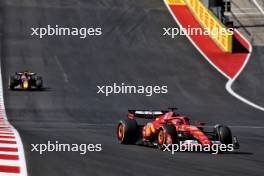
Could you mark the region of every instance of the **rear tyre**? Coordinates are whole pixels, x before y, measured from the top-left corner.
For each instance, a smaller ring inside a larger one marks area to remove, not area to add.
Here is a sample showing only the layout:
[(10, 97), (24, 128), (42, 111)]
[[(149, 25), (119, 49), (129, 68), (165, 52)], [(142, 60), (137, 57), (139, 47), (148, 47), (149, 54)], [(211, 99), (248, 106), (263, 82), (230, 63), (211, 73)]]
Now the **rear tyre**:
[(160, 129), (158, 135), (158, 148), (161, 150), (165, 149), (165, 145), (175, 144), (179, 142), (178, 135), (177, 137), (176, 127), (172, 125), (163, 125)]
[(215, 128), (215, 131), (217, 139), (223, 144), (229, 145), (227, 144), (232, 144), (232, 133), (229, 127), (221, 125), (217, 125)]
[(139, 130), (138, 129), (138, 125), (136, 121), (137, 120), (131, 119), (127, 119), (123, 120), (120, 120), (117, 126), (117, 134), (118, 142), (121, 144), (135, 144), (138, 139)]
[(10, 76), (9, 81), (9, 88), (10, 90), (14, 90), (16, 82), (15, 77), (14, 76)]

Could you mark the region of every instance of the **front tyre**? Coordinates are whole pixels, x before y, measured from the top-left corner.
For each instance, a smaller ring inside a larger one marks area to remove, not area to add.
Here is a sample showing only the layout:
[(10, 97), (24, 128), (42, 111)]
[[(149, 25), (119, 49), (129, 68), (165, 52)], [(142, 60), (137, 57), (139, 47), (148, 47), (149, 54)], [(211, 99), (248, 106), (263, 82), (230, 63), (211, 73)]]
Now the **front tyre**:
[(121, 144), (135, 144), (138, 139), (139, 130), (138, 129), (138, 125), (136, 121), (137, 120), (131, 119), (127, 119), (123, 120), (120, 120), (117, 126), (117, 134), (118, 142)]
[(14, 76), (10, 76), (9, 81), (9, 88), (10, 90), (14, 90), (16, 82), (15, 77)]
[(158, 135), (158, 148), (161, 150), (163, 150), (167, 144), (168, 145), (175, 144), (179, 142), (176, 130), (176, 127), (172, 125), (163, 125), (160, 129)]
[(215, 129), (215, 133), (217, 137), (217, 138), (221, 143), (226, 145), (231, 144), (232, 144), (232, 133), (229, 127), (221, 125), (216, 125)]
[(40, 88), (41, 90), (43, 86), (43, 82), (42, 77), (37, 77), (36, 80), (36, 88), (40, 90)]

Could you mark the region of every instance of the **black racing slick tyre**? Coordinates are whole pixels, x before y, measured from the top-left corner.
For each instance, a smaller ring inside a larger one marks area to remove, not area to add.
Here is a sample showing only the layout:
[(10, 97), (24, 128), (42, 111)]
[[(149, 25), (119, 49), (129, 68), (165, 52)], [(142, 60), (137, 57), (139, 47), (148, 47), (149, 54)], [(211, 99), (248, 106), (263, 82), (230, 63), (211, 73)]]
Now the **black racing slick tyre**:
[(14, 76), (10, 76), (9, 81), (9, 88), (10, 90), (14, 90), (16, 82), (15, 77)]
[(223, 144), (229, 145), (227, 144), (232, 144), (232, 133), (229, 127), (221, 125), (217, 125), (215, 128), (215, 132), (218, 140)]
[(131, 119), (127, 119), (123, 120), (120, 120), (117, 126), (117, 134), (118, 142), (121, 144), (135, 144), (138, 139), (139, 130), (138, 129), (138, 125), (136, 121), (137, 120)]
[(166, 145), (177, 144), (179, 141), (177, 134), (176, 127), (172, 125), (162, 125), (160, 129), (158, 135), (158, 139), (157, 144), (158, 142), (158, 147), (161, 151), (162, 150), (164, 149)]
[(43, 85), (43, 81), (41, 76), (40, 78), (39, 75), (36, 79), (36, 88), (38, 89), (42, 89)]

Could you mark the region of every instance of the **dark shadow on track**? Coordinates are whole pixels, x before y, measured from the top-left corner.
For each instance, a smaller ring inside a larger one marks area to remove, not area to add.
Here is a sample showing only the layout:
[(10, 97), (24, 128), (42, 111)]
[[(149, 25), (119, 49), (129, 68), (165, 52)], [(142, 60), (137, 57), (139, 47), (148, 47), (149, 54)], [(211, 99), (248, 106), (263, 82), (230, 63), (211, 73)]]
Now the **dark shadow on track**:
[(235, 35), (234, 37), (233, 35), (233, 41), (232, 39), (233, 45), (232, 43), (233, 47), (233, 51), (231, 52), (236, 53), (249, 53), (249, 51), (245, 46), (244, 47), (242, 43), (240, 43), (240, 42)]
[(44, 87), (40, 89), (26, 89), (28, 90), (20, 89), (14, 89), (10, 90), (9, 88), (9, 91), (12, 91), (17, 92), (15, 91), (20, 92), (39, 92), (46, 91), (50, 91), (53, 89), (46, 87)]

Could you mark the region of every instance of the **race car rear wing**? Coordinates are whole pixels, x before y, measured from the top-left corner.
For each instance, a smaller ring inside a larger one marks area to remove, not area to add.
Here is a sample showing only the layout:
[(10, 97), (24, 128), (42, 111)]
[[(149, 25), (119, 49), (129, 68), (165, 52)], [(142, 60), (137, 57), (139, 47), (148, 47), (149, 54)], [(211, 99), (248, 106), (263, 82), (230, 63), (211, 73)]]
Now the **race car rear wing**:
[(129, 118), (139, 117), (137, 118), (156, 118), (158, 116), (166, 114), (166, 113), (170, 111), (165, 111), (161, 110), (163, 111), (153, 110), (128, 110), (129, 114), (128, 115)]
[[(25, 72), (16, 72), (16, 75), (20, 75), (20, 76), (24, 74), (25, 74)], [(36, 75), (36, 73), (28, 72), (27, 73), (27, 74), (31, 76)]]

